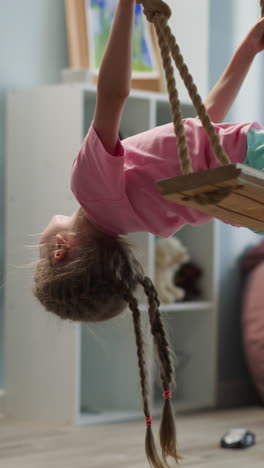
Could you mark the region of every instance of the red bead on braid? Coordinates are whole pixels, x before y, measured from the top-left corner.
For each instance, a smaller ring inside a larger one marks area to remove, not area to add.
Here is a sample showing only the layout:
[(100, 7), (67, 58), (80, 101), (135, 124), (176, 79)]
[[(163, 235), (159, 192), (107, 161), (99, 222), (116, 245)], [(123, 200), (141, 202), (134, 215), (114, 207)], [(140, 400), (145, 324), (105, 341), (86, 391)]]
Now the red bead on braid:
[(171, 391), (169, 390), (165, 391), (164, 390), (163, 395), (164, 399), (171, 399)]
[(152, 426), (152, 417), (149, 416), (145, 418), (146, 422), (146, 426), (148, 427)]

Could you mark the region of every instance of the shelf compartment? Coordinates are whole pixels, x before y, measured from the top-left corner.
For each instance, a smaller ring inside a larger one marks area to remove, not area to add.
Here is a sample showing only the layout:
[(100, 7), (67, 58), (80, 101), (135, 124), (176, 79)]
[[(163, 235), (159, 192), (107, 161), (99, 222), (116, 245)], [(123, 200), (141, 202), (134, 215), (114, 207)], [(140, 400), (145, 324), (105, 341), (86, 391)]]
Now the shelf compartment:
[[(168, 334), (172, 349), (176, 357), (175, 365), (176, 373), (176, 389), (172, 389), (176, 406), (177, 406), (177, 400), (181, 403), (181, 407), (185, 401), (187, 408), (192, 401), (198, 407), (213, 406), (215, 402), (216, 362), (216, 340), (215, 336), (216, 324), (216, 314), (213, 308), (208, 307), (201, 313), (197, 314), (197, 310), (180, 311), (175, 314), (165, 311), (162, 315), (164, 326)], [(159, 406), (163, 391), (161, 386), (158, 367), (153, 365), (153, 370), (152, 374), (153, 378), (153, 403), (154, 407)]]
[[(167, 101), (163, 100), (158, 100), (157, 102), (156, 123), (157, 126), (166, 124), (172, 122), (172, 113), (170, 104), (169, 99)], [(195, 117), (196, 113), (194, 108), (192, 104), (185, 103), (181, 104), (183, 117), (184, 118), (191, 117)]]
[[(81, 328), (81, 369), (80, 374), (81, 378), (80, 397), (80, 414), (85, 413), (91, 413), (94, 419), (103, 412), (121, 413), (127, 413), (140, 411), (142, 404), (141, 388), (139, 381), (139, 372), (137, 358), (137, 353), (133, 322), (131, 310), (127, 309), (123, 314), (109, 321), (95, 324), (83, 324)], [(149, 348), (153, 344), (148, 344), (149, 324), (148, 314), (143, 312), (141, 315), (142, 329), (146, 342), (146, 357), (149, 353)], [(150, 362), (147, 368), (149, 374), (150, 372)]]
[[(215, 221), (211, 221), (205, 224), (193, 227), (188, 225), (182, 227), (174, 236), (175, 238), (179, 239), (186, 248), (190, 256), (190, 261), (196, 264), (202, 270), (202, 274), (199, 280), (199, 285), (201, 289), (201, 296), (197, 300), (197, 302), (209, 301), (213, 301), (215, 294), (215, 274), (214, 272), (216, 255), (215, 248)], [(155, 259), (155, 245), (153, 255)], [(155, 239), (160, 239), (157, 235)], [(193, 240), (195, 235), (195, 241)], [(192, 302), (196, 302), (196, 301), (189, 301)]]

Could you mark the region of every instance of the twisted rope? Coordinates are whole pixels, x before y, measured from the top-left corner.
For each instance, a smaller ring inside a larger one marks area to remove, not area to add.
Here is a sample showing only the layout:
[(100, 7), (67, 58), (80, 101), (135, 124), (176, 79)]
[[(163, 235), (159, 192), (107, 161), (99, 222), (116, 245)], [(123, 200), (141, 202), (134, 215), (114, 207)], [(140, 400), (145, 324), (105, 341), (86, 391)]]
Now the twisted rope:
[[(220, 142), (219, 136), (217, 135), (208, 115), (205, 107), (182, 56), (178, 45), (168, 25), (168, 20), (171, 15), (171, 11), (167, 4), (162, 0), (136, 0), (138, 4), (142, 4), (144, 13), (148, 21), (154, 24), (157, 35), (167, 82), (167, 86), (170, 102), (173, 122), (181, 169), (184, 176), (193, 172), (191, 160), (184, 129), (181, 108), (170, 55), (171, 54), (192, 100), (194, 106), (207, 134), (216, 158), (221, 165), (226, 165), (231, 163)], [(220, 189), (201, 195), (195, 195), (187, 198), (196, 200), (199, 204), (217, 203), (224, 199), (232, 190), (232, 187), (228, 188)], [(264, 0), (260, 1), (264, 12)]]

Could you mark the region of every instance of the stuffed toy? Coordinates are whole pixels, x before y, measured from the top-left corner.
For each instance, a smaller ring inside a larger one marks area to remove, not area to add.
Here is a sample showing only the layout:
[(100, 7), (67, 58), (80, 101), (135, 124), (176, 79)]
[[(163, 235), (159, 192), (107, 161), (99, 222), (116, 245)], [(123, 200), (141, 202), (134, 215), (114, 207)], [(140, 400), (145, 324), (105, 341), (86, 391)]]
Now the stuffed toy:
[(201, 295), (201, 290), (198, 285), (200, 279), (202, 275), (202, 269), (198, 265), (190, 261), (180, 266), (179, 270), (175, 273), (174, 278), (174, 284), (179, 287), (182, 287), (186, 292), (185, 296), (185, 300), (191, 300), (195, 299)]
[(174, 284), (174, 278), (175, 274), (181, 265), (189, 260), (189, 255), (186, 248), (177, 237), (172, 237), (167, 239), (159, 239), (156, 243), (156, 265), (155, 285), (161, 302), (168, 304), (173, 302), (182, 300), (185, 295), (184, 289)]

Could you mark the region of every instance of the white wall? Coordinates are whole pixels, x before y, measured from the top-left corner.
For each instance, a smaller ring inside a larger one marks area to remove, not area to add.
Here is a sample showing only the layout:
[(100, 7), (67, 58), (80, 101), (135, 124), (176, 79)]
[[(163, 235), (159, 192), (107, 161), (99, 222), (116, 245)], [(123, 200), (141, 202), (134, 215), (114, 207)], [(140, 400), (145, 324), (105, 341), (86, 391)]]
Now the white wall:
[[(247, 77), (242, 89), (233, 107), (231, 117), (235, 120), (244, 120), (251, 121), (263, 119), (263, 103), (262, 99), (263, 95), (263, 54), (259, 54), (256, 58)], [(233, 47), (235, 48), (260, 16), (260, 9), (259, 0), (233, 0), (233, 8), (236, 13), (234, 16)]]
[(61, 69), (67, 66), (68, 60), (67, 44), (64, 15), (64, 0), (0, 0), (0, 389), (3, 383), (3, 330), (4, 326), (3, 305), (3, 298), (4, 292), (1, 286), (3, 282), (4, 230), (4, 196), (5, 148), (6, 94), (11, 88), (37, 86), (43, 84), (55, 83), (60, 81)]
[[(175, 36), (185, 61), (202, 97), (205, 98), (208, 92), (208, 78), (209, 64), (208, 60), (209, 46), (209, 8), (210, 0), (165, 0), (172, 10), (172, 15), (169, 22), (172, 32)], [(177, 85), (182, 101), (188, 97), (188, 93), (183, 85), (182, 81), (178, 76), (177, 81)]]

